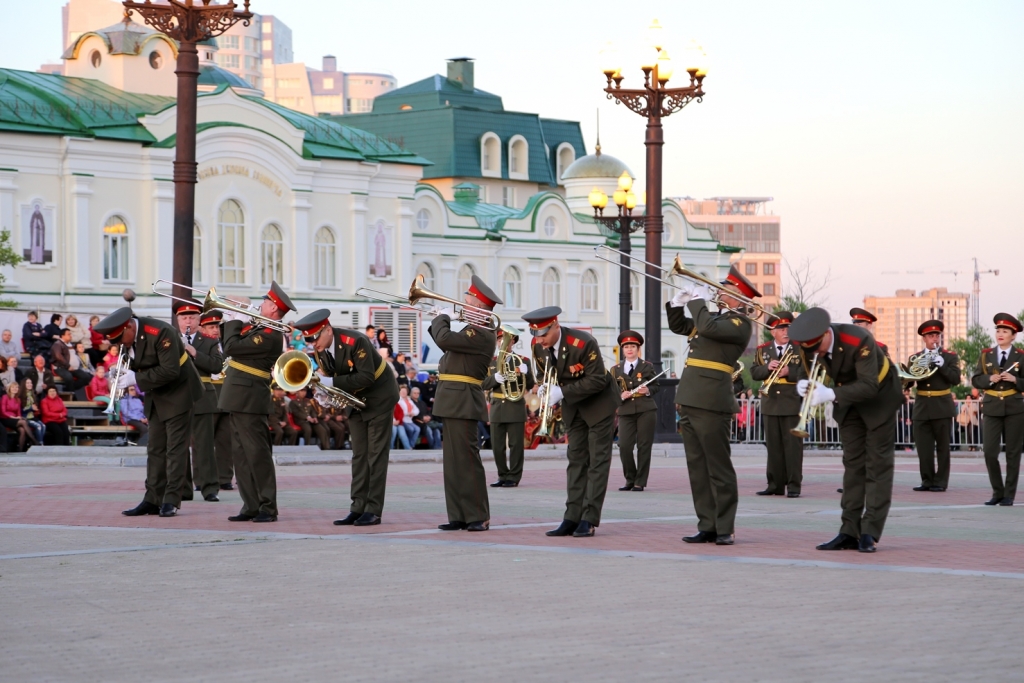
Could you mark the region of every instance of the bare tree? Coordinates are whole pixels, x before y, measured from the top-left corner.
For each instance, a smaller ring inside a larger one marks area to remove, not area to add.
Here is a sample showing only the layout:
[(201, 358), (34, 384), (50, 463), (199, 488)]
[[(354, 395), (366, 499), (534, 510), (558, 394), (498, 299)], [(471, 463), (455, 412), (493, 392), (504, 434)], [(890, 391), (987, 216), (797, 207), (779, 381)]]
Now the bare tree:
[(784, 298), (792, 302), (802, 304), (806, 307), (820, 306), (827, 302), (827, 297), (817, 300), (818, 295), (827, 289), (831, 282), (831, 267), (827, 268), (822, 274), (815, 269), (815, 260), (811, 258), (806, 258), (795, 267), (787, 260), (786, 265), (789, 277), (789, 283), (784, 289)]

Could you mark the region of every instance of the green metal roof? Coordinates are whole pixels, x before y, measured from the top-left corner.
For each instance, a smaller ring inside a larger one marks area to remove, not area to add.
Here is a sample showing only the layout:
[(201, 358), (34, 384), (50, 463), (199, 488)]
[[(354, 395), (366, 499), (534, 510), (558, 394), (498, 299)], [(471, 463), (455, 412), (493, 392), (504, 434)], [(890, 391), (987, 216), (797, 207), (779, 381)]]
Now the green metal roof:
[(237, 87), (247, 89), (251, 89), (254, 87), (241, 77), (229, 71), (214, 64), (202, 64), (199, 68), (199, 75), (197, 79), (197, 85), (210, 85), (217, 86), (222, 84), (231, 87)]
[(478, 89), (465, 90), (460, 83), (452, 81), (439, 73), (427, 78), (378, 96), (374, 99), (372, 113), (381, 113), (402, 111), (402, 107), (410, 107), (414, 110), (435, 109), (449, 106), (470, 107), (492, 111), (500, 111), (504, 109), (501, 97)]

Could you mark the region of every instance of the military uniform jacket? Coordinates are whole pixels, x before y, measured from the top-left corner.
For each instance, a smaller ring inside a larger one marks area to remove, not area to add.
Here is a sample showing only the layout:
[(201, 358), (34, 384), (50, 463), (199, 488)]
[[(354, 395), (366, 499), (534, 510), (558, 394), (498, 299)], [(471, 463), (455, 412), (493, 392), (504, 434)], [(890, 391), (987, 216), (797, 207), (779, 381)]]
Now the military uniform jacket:
[(195, 404), (202, 396), (203, 388), (199, 374), (185, 350), (181, 337), (168, 323), (152, 318), (137, 317), (139, 327), (134, 345), (134, 356), (129, 367), (134, 371), (137, 384), (145, 394), (144, 401), (145, 416), (151, 418), (154, 407), (161, 418), (170, 418), (193, 410)]
[[(917, 395), (914, 402), (913, 415), (913, 420), (928, 420), (946, 418), (954, 418), (957, 414), (957, 408), (951, 392), (951, 387), (960, 384), (961, 378), (959, 359), (957, 355), (945, 349), (940, 349), (944, 364), (935, 373), (926, 379), (916, 381)], [(908, 367), (923, 351), (911, 355), (909, 360)], [(926, 395), (932, 392), (944, 393), (938, 396)]]
[(224, 357), (219, 340), (197, 333), (193, 345), (197, 353), (192, 360), (199, 372), (203, 385), (203, 395), (195, 405), (194, 414), (202, 414), (219, 413), (218, 400), (219, 395), (216, 386), (222, 384), (222, 379), (212, 380), (211, 375), (220, 373), (223, 368)]
[(557, 349), (548, 350), (538, 343), (532, 347), (538, 373), (543, 377), (553, 351), (557, 351), (556, 370), (556, 380), (563, 394), (562, 415), (566, 425), (570, 424), (578, 411), (587, 424), (591, 426), (613, 415), (621, 403), (620, 393), (616, 388), (611, 376), (605, 369), (600, 349), (595, 339), (587, 333), (561, 326), (561, 338)]
[(270, 415), (270, 422), (273, 424), (278, 424), (281, 422), (288, 422), (288, 403), (284, 397), (278, 398), (272, 395), (271, 399), (272, 405), (272, 409)]
[(271, 372), (283, 349), (283, 334), (268, 327), (255, 328), (240, 321), (230, 321), (223, 324), (223, 354), (232, 358), (222, 387), (219, 403), (221, 411), (269, 415), (272, 411)]
[[(825, 363), (826, 372), (833, 381), (836, 398), (833, 418), (841, 425), (849, 411), (855, 409), (870, 430), (878, 427), (891, 417), (903, 402), (902, 386), (895, 369), (868, 330), (852, 324), (832, 324), (831, 329), (834, 338), (830, 363)], [(812, 357), (807, 357), (807, 367), (811, 365)], [(801, 348), (801, 354), (807, 353)]]
[(372, 341), (363, 333), (353, 330), (341, 328), (333, 328), (334, 338), (334, 353), (333, 386), (354, 395), (365, 403), (366, 407), (361, 410), (353, 408), (353, 413), (358, 413), (368, 420), (385, 413), (392, 414), (399, 399), (399, 392), (397, 382), (387, 363), (373, 346)]
[(439, 315), (432, 322), (428, 332), (444, 353), (438, 364), (438, 380), (432, 412), (435, 417), (485, 421), (489, 418), (482, 384), (487, 375), (496, 344), (496, 331), (470, 325), (457, 332), (451, 329), (451, 319), (446, 315)]
[[(629, 375), (624, 372), (625, 361), (612, 367), (610, 372), (616, 389), (621, 396), (621, 392), (627, 390), (634, 390), (657, 374), (654, 364), (639, 358)], [(646, 386), (651, 395), (636, 395), (623, 401), (618, 410), (620, 416), (625, 415), (632, 415), (657, 410), (657, 405), (652, 396), (660, 390), (656, 381)]]
[(287, 412), (293, 416), (295, 422), (300, 428), (306, 424), (313, 424), (308, 421), (308, 417), (317, 417), (312, 400), (308, 397), (301, 399), (296, 397), (290, 401), (287, 408)]
[[(761, 411), (763, 415), (782, 416), (799, 415), (803, 400), (797, 392), (796, 384), (803, 376), (803, 370), (799, 354), (794, 353), (789, 364), (789, 374), (774, 382), (768, 393), (761, 398)], [(753, 380), (764, 382), (772, 373), (768, 366), (772, 360), (781, 360), (777, 352), (775, 341), (770, 341), (757, 347), (750, 372)]]
[(1004, 367), (1008, 368), (1015, 363), (1020, 364), (1009, 372), (1017, 378), (1015, 382), (1002, 381), (992, 384), (989, 376), (1000, 372), (998, 347), (986, 349), (982, 352), (977, 370), (972, 378), (972, 385), (984, 392), (982, 403), (982, 415), (999, 417), (1018, 414), (1024, 412), (1024, 398), (1021, 393), (1024, 389), (1024, 380), (1021, 367), (1024, 363), (1024, 354), (1016, 346), (1012, 346)]
[[(488, 374), (482, 386), (483, 390), (491, 392), (491, 403), (490, 418), (491, 422), (497, 422), (503, 424), (515, 422), (526, 422), (526, 400), (510, 401), (502, 391), (502, 387), (494, 377), (494, 373), (498, 372), (498, 360), (495, 356), (487, 370)], [(527, 362), (526, 367), (526, 374), (523, 380), (527, 391), (533, 388), (537, 383), (533, 376), (533, 371)]]
[(735, 363), (744, 352), (752, 334), (752, 323), (746, 318), (730, 311), (712, 314), (703, 300), (698, 299), (687, 303), (692, 318), (686, 316), (683, 308), (666, 304), (668, 323), (672, 332), (690, 337), (688, 357), (678, 387), (675, 399), (676, 404), (725, 413), (737, 413), (739, 409), (733, 390), (732, 374)]
[(876, 343), (886, 357), (891, 358), (889, 350), (887, 345), (881, 342), (876, 340)]

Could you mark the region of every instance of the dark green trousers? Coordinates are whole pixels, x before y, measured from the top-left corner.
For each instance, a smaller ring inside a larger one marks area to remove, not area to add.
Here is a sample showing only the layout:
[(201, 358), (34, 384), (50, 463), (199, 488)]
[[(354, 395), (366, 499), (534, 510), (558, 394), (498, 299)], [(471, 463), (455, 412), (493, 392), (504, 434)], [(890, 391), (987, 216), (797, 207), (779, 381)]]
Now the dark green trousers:
[(880, 426), (870, 430), (854, 407), (849, 411), (840, 427), (840, 437), (843, 449), (844, 476), (843, 480), (841, 532), (858, 539), (863, 534), (869, 534), (877, 540), (881, 538), (891, 503), (894, 474), (894, 456), (896, 428), (896, 412)]
[(490, 517), (485, 471), (480, 457), (477, 421), (445, 417), (443, 421), (443, 438), (442, 443), (444, 484), (448, 521), (467, 523), (489, 521)]
[[(946, 488), (948, 484), (950, 468), (950, 442), (953, 417), (928, 420), (914, 420), (913, 424), (916, 449), (918, 453), (922, 485)], [(936, 469), (936, 455), (938, 464)]]
[[(502, 481), (511, 481), (518, 484), (521, 480), (524, 466), (525, 432), (525, 422), (491, 422), (490, 429), (493, 454), (498, 473), (498, 479)], [(509, 456), (506, 458), (506, 444), (507, 443)]]
[(203, 497), (218, 493), (220, 483), (216, 450), (216, 420), (220, 414), (214, 413), (193, 415), (192, 430), (191, 467), (187, 469), (186, 485), (185, 489), (189, 494), (182, 497), (189, 498), (195, 485), (199, 486)]
[(215, 414), (215, 444), (219, 484), (231, 484), (234, 477), (232, 450), (232, 433), (229, 413), (223, 412)]
[(577, 523), (584, 520), (599, 526), (609, 478), (615, 420), (614, 413), (590, 427), (578, 410), (567, 428), (567, 499), (564, 519)]
[(241, 514), (255, 516), (261, 512), (276, 516), (278, 512), (276, 492), (276, 473), (272, 455), (272, 448), (267, 415), (247, 413), (230, 413), (232, 437), (232, 450), (239, 493), (243, 503)]
[[(1024, 413), (1002, 417), (983, 415), (983, 436), (985, 460), (993, 492), (993, 497), (1015, 499), (1018, 482), (1022, 447), (1024, 440)], [(1004, 483), (999, 461), (1000, 445), (1001, 438), (1005, 445), (1006, 469), (1006, 478)]]
[(351, 501), (350, 511), (361, 514), (367, 512), (381, 516), (384, 506), (387, 474), (392, 433), (393, 413), (387, 412), (367, 420), (358, 412), (353, 412), (349, 419), (350, 437), (352, 448), (352, 474), (350, 491)]
[[(657, 419), (657, 411), (648, 411), (627, 415), (619, 415), (619, 453), (626, 485), (646, 487), (648, 480), (651, 462), (651, 454)], [(636, 451), (636, 458), (634, 462), (634, 447)]]
[(763, 415), (767, 453), (767, 491), (781, 494), (788, 488), (788, 492), (799, 494), (801, 490), (803, 451), (803, 439), (792, 435), (790, 431), (798, 423), (799, 415), (785, 416)]
[(192, 415), (190, 411), (165, 419), (161, 417), (155, 406), (149, 419), (149, 439), (147, 447), (147, 468), (145, 501), (157, 505), (168, 503), (180, 507), (182, 499), (182, 491), (185, 486), (185, 474), (189, 456), (189, 449)]
[(738, 503), (738, 487), (736, 474), (731, 462), (730, 427), (734, 415), (687, 406), (680, 406), (680, 421), (693, 503), (698, 520), (698, 530), (723, 535), (733, 534)]

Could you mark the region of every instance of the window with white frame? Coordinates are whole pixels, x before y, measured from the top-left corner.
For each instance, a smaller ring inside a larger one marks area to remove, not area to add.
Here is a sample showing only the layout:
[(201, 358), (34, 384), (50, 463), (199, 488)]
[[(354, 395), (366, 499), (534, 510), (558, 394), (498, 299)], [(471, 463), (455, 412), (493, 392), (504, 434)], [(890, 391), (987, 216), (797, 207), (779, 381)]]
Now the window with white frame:
[(501, 177), (501, 145), (500, 140), (496, 134), (492, 132), (487, 132), (482, 136), (480, 141), (481, 159), (481, 175), (485, 177)]
[(201, 229), (197, 223), (194, 223), (193, 244), (193, 284), (203, 282), (202, 263), (202, 248), (203, 242)]
[(245, 282), (244, 233), (244, 216), (241, 206), (234, 200), (226, 200), (221, 206), (218, 213), (218, 266), (217, 283), (240, 284)]
[(583, 274), (581, 280), (581, 310), (587, 312), (595, 312), (599, 310), (599, 282), (597, 274), (593, 269), (587, 269)]
[(557, 230), (557, 222), (555, 218), (550, 216), (545, 219), (543, 226), (544, 234), (548, 237), (553, 237)]
[(527, 180), (529, 176), (528, 171), (529, 159), (528, 144), (525, 138), (521, 135), (514, 135), (509, 142), (509, 178), (516, 179)]
[(336, 242), (334, 233), (328, 226), (323, 226), (316, 232), (314, 240), (314, 286), (321, 287), (336, 287)]
[(506, 207), (515, 208), (515, 188), (510, 186), (505, 186), (501, 189), (503, 190), (502, 199), (502, 205)]
[(268, 285), (274, 281), (283, 281), (283, 236), (280, 228), (274, 224), (269, 224), (263, 228), (260, 244), (261, 263), (260, 261), (261, 284)]
[(417, 266), (416, 271), (416, 275), (422, 275), (425, 288), (436, 291), (435, 282), (435, 275), (434, 268), (429, 263), (421, 262)]
[(103, 229), (104, 251), (104, 280), (111, 281), (129, 281), (129, 266), (128, 231), (125, 219), (118, 215), (112, 215), (106, 222)]
[(675, 364), (675, 355), (673, 351), (669, 350), (662, 350), (662, 359), (663, 369), (667, 370), (667, 376), (676, 371)]
[(545, 271), (542, 278), (542, 306), (559, 306), (561, 301), (560, 292), (560, 276), (557, 270), (552, 267), (548, 267)]
[(575, 151), (571, 144), (567, 143), (561, 143), (557, 149), (556, 156), (556, 181), (561, 182), (562, 176), (567, 168), (575, 161)]
[(522, 277), (521, 272), (516, 266), (509, 266), (505, 271), (503, 276), (504, 296), (504, 304), (507, 309), (522, 309)]
[(640, 281), (640, 276), (635, 273), (630, 273), (630, 292), (631, 310), (637, 312), (643, 311), (643, 307), (642, 304), (644, 291)]
[(430, 229), (431, 219), (431, 212), (425, 208), (421, 208), (416, 215), (416, 222), (417, 226), (420, 231), (426, 231)]
[(458, 298), (461, 298), (462, 294), (468, 290), (472, 283), (472, 277), (477, 273), (471, 264), (462, 264), (457, 275), (456, 289)]

